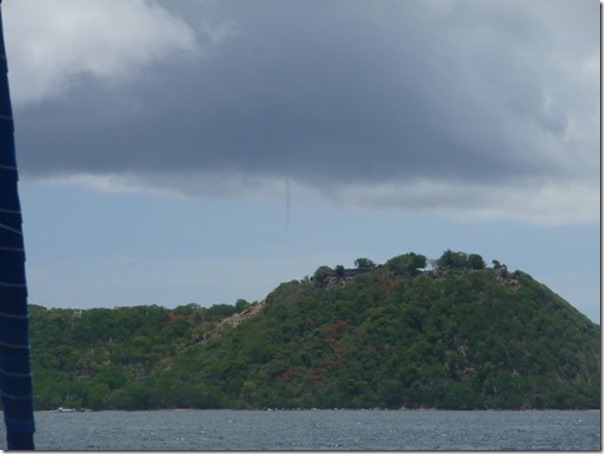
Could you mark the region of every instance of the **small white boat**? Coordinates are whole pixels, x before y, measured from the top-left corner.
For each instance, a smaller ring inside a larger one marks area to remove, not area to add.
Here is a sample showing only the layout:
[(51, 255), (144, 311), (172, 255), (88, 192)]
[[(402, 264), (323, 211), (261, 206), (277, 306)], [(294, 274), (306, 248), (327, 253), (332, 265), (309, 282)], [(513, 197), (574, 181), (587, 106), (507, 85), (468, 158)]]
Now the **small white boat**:
[(76, 410), (72, 408), (67, 408), (59, 407), (56, 409), (51, 411), (54, 412), (75, 412)]

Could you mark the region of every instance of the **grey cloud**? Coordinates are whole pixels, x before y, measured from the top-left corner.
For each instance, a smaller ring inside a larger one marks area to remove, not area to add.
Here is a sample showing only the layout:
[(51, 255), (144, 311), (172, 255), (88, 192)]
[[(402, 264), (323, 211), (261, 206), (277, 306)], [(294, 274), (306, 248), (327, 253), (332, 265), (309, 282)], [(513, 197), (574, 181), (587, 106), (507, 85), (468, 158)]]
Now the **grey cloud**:
[[(598, 113), (590, 99), (598, 93), (597, 81), (574, 76), (564, 69), (598, 53), (598, 12), (596, 4), (568, 1), (501, 2), (327, 1), (223, 1), (217, 2), (160, 2), (162, 6), (186, 20), (202, 41), (209, 39), (210, 24), (231, 24), (236, 33), (226, 36), (205, 59), (155, 63), (139, 81), (107, 85), (95, 79), (81, 77), (66, 96), (16, 109), (17, 135), (22, 170), (27, 175), (40, 177), (74, 173), (147, 175), (152, 186), (153, 175), (236, 174), (272, 177), (290, 176), (302, 184), (324, 188), (334, 185), (391, 181), (423, 180), (487, 182), (526, 181), (531, 176), (560, 178), (568, 172), (564, 159), (549, 159), (552, 143), (559, 147), (588, 148), (597, 142), (597, 130), (588, 130), (589, 140), (564, 143), (571, 116), (580, 121)], [(578, 154), (589, 158), (592, 149)]]

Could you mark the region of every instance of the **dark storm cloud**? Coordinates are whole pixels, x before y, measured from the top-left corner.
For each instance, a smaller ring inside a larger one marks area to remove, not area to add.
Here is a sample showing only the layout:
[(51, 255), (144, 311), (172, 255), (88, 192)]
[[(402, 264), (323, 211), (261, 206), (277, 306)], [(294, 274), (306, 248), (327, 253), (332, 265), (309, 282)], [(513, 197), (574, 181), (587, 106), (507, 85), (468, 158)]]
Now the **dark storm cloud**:
[(569, 126), (595, 114), (598, 105), (588, 101), (598, 93), (597, 81), (573, 76), (588, 57), (598, 52), (598, 5), (587, 2), (543, 2), (283, 1), (223, 1), (215, 2), (164, 2), (160, 4), (199, 31), (197, 36), (201, 49), (213, 38), (215, 45), (203, 58), (155, 63), (136, 81), (107, 84), (95, 77), (80, 76), (65, 95), (16, 109), (21, 166), (24, 174), (42, 176), (76, 173), (147, 175), (153, 185), (153, 175), (221, 173), (279, 177), (287, 175), (306, 185), (319, 186), (416, 179), (483, 182), (525, 179), (532, 175), (556, 177), (570, 170), (562, 145), (585, 148), (598, 140), (591, 135), (587, 141), (568, 139)]

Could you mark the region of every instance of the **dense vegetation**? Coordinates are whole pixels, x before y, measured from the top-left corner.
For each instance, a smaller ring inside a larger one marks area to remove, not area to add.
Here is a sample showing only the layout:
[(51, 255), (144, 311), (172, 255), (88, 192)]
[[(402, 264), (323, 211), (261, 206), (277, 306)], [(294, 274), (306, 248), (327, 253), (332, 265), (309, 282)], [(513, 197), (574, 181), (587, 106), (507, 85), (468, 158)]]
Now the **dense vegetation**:
[(156, 306), (81, 310), (30, 308), (35, 392), (39, 410), (59, 407), (140, 409), (159, 408), (312, 408), (408, 408), (431, 407), (453, 409), (498, 408), (600, 408), (600, 328), (565, 301), (521, 271), (510, 272), (496, 260), (489, 268), (479, 255), (447, 251), (429, 267), (425, 256), (413, 253), (400, 255), (379, 266), (367, 258), (358, 258), (355, 269), (319, 267), (313, 276), (279, 285), (261, 304), (240, 300), (234, 305), (217, 305), (206, 309), (193, 304), (171, 310)]

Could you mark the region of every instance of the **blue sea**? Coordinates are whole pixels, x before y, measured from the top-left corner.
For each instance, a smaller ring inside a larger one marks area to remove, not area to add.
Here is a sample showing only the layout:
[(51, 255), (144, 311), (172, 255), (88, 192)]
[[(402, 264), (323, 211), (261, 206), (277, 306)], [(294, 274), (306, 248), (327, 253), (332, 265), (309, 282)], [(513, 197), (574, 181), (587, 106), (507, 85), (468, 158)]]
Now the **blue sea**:
[[(43, 450), (247, 450), (448, 450), (601, 450), (600, 411), (498, 411), (380, 410), (305, 410), (245, 411), (223, 410), (162, 410), (136, 412), (114, 411), (62, 413), (48, 412), (36, 412), (36, 448)], [(1, 433), (5, 448), (3, 427)]]

